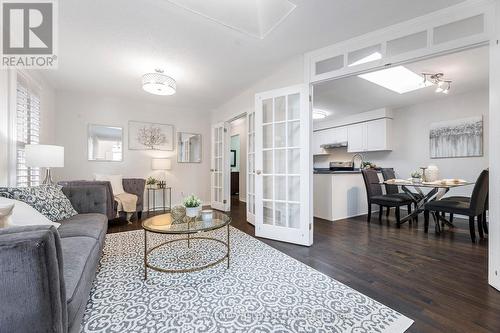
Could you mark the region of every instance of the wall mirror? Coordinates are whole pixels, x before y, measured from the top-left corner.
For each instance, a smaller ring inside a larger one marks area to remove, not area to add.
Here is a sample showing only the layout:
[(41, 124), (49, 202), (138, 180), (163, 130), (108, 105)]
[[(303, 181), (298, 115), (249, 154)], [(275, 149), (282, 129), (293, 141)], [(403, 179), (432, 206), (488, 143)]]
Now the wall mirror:
[(180, 163), (201, 163), (201, 134), (197, 134), (181, 132), (178, 132), (177, 137), (177, 151), (178, 157), (177, 161)]
[(88, 129), (88, 161), (122, 161), (123, 157), (123, 129), (119, 127), (101, 125), (89, 124)]

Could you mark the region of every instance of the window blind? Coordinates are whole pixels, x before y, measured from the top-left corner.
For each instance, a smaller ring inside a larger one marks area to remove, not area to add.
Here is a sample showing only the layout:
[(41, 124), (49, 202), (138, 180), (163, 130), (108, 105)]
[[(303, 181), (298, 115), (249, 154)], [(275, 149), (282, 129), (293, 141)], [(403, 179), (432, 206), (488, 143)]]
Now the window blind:
[(16, 123), (16, 183), (18, 187), (32, 186), (36, 186), (40, 184), (40, 172), (39, 168), (31, 168), (26, 166), (25, 147), (28, 144), (38, 144), (40, 135), (40, 101), (39, 97), (35, 92), (30, 90), (22, 78), (18, 78), (17, 86)]

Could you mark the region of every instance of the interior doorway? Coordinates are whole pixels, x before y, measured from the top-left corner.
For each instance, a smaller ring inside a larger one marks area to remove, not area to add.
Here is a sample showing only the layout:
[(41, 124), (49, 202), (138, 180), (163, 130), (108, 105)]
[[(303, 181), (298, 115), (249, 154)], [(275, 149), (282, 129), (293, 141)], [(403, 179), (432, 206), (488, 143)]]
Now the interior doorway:
[[(433, 168), (436, 179), (456, 179), (474, 183), (481, 172), (490, 166), (489, 138), (490, 134), (489, 81), (489, 45), (485, 45), (410, 61), (382, 69), (378, 68), (314, 84), (313, 113), (314, 119), (312, 152), (314, 164), (314, 216), (325, 220), (334, 221), (365, 215), (368, 211), (365, 185), (353, 158), (360, 155), (365, 167), (377, 170), (392, 169), (395, 177), (401, 181), (423, 178), (422, 167)], [(474, 185), (450, 188), (445, 197), (471, 197)], [(468, 232), (469, 226), (458, 219), (458, 228), (441, 236), (453, 238), (453, 232)], [(383, 176), (381, 171), (379, 177), (382, 182)], [(381, 189), (386, 194), (386, 187)], [(390, 211), (386, 208), (388, 218)]]
[(230, 128), (229, 127), (230, 135), (230, 156), (229, 156), (231, 176), (230, 177), (230, 189), (231, 203), (235, 205), (239, 204), (241, 202), (246, 202), (246, 185), (247, 163), (247, 123), (246, 114), (242, 114), (229, 122)]

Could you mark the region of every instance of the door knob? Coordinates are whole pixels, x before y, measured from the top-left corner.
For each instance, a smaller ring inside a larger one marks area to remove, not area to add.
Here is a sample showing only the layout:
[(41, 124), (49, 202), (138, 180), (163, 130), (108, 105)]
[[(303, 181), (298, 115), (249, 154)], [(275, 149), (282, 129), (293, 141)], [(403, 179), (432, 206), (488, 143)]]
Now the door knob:
[(260, 170), (256, 170), (256, 174), (259, 175), (263, 172)]

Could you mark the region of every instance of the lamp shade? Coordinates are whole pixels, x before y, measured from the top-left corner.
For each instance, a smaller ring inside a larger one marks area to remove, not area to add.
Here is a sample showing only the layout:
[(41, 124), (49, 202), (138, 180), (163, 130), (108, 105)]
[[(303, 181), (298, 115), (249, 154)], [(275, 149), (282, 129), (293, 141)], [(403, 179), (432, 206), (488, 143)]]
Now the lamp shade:
[(155, 170), (170, 170), (171, 168), (171, 160), (167, 158), (153, 158), (152, 161), (152, 169)]
[(64, 147), (60, 146), (50, 145), (25, 145), (26, 165), (29, 167), (44, 167), (48, 168), (57, 167), (64, 167)]

